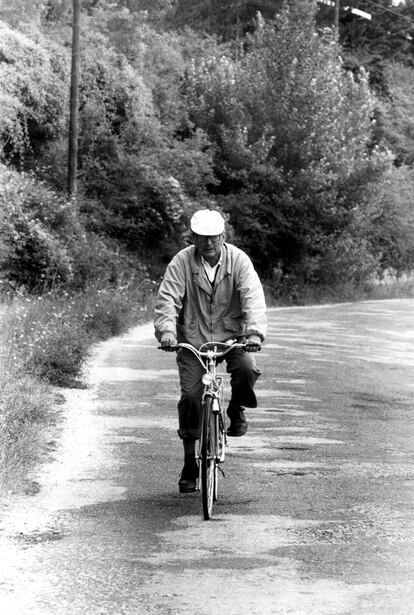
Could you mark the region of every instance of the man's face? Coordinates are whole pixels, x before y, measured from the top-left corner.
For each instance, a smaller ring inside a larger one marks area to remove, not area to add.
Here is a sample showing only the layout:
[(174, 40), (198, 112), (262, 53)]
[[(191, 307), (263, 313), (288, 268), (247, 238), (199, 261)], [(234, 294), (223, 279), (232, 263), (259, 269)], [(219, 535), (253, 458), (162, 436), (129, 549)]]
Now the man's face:
[(222, 246), (225, 238), (224, 233), (219, 235), (214, 236), (210, 236), (198, 235), (193, 232), (193, 242), (197, 250), (206, 261), (212, 266), (216, 265), (220, 257), (221, 251)]

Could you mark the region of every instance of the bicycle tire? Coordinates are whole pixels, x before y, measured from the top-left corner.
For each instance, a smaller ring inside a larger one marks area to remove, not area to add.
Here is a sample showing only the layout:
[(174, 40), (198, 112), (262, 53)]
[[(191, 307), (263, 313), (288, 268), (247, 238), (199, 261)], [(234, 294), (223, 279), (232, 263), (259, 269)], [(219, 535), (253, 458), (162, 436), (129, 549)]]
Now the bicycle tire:
[(215, 503), (218, 499), (218, 464), (216, 460), (214, 471), (214, 477), (213, 496), (213, 500)]
[(203, 405), (202, 421), (201, 464), (201, 485), (203, 509), (203, 515), (205, 520), (209, 520), (212, 515), (214, 496), (217, 492), (216, 489), (217, 473), (215, 452), (216, 444), (216, 416), (212, 409), (212, 398), (207, 396)]
[(215, 414), (215, 423), (216, 445), (216, 458), (215, 473), (214, 494), (213, 498), (216, 502), (218, 499), (218, 485), (219, 469), (219, 465), (224, 462), (225, 458), (226, 438), (226, 415), (223, 408), (224, 404), (223, 387), (223, 382), (220, 376), (217, 379), (219, 386), (218, 402), (220, 411)]
[(224, 462), (226, 441), (225, 428), (225, 418), (222, 412), (215, 414), (215, 428), (217, 447), (216, 451), (217, 453), (215, 469), (214, 495), (213, 497), (214, 501), (218, 501), (218, 485), (219, 469), (219, 465)]

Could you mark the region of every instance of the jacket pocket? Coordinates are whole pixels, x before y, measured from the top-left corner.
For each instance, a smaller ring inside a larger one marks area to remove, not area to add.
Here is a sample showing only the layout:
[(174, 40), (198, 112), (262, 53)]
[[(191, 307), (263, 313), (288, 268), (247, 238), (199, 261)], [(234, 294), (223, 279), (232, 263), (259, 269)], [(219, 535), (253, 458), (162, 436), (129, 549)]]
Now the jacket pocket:
[(239, 333), (243, 333), (244, 329), (243, 323), (242, 322), (241, 317), (231, 318), (228, 317), (223, 319), (223, 325), (225, 330), (230, 332)]
[(184, 335), (193, 335), (198, 333), (199, 329), (199, 324), (197, 320), (193, 320), (184, 324), (182, 323), (177, 324), (177, 331)]

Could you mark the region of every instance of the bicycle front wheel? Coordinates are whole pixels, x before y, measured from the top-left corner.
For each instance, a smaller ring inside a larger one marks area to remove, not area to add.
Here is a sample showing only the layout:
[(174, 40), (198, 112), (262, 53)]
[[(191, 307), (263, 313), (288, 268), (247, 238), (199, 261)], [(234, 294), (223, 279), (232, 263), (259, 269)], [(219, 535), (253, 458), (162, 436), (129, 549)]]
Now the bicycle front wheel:
[(203, 405), (201, 443), (201, 479), (203, 510), (203, 515), (205, 520), (211, 519), (213, 503), (217, 496), (217, 473), (215, 451), (216, 453), (216, 416), (212, 409), (212, 398), (207, 396)]

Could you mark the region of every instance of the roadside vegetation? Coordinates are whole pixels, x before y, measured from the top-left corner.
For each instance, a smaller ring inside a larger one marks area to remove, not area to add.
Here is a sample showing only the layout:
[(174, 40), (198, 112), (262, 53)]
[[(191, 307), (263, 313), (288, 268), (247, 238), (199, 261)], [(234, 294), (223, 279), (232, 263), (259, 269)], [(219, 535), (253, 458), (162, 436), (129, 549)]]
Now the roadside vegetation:
[[(0, 7), (0, 355), (0, 479), (9, 486), (12, 474), (21, 475), (48, 450), (49, 430), (59, 418), (56, 387), (83, 386), (82, 368), (93, 344), (150, 317), (153, 293), (169, 258), (186, 243), (186, 231), (191, 214), (200, 207), (218, 208), (228, 220), (229, 239), (248, 252), (263, 280), (270, 305), (414, 295), (414, 154), (413, 109), (414, 54), (406, 39), (383, 45), (376, 30), (354, 40), (344, 20), (339, 41), (310, 1), (231, 3), (224, 15), (205, 18), (214, 3), (178, 1), (120, 0), (85, 0), (82, 5), (79, 163), (77, 197), (71, 200), (66, 193), (68, 112), (72, 3), (68, 0), (37, 2), (9, 0)], [(400, 10), (414, 16), (413, 3), (406, 3)], [(366, 41), (365, 55), (358, 42)]]
[(92, 288), (71, 294), (52, 291), (40, 296), (20, 294), (14, 295), (12, 301), (0, 305), (0, 317), (2, 326), (0, 332), (0, 489), (20, 489), (25, 483), (26, 474), (54, 445), (60, 420), (60, 405), (63, 397), (59, 392), (60, 387), (84, 387), (83, 369), (92, 345), (111, 336), (119, 334), (131, 326), (147, 319), (151, 311), (151, 286), (144, 277), (141, 281), (131, 280), (121, 288)]
[(30, 174), (17, 171), (0, 164), (1, 273), (0, 333), (0, 485), (6, 490), (22, 488), (27, 473), (47, 452), (53, 443), (59, 421), (61, 396), (57, 387), (81, 387), (85, 386), (82, 370), (93, 344), (124, 331), (129, 327), (148, 318), (151, 312), (153, 284), (145, 266), (135, 261), (110, 240), (105, 241), (95, 233), (88, 231), (75, 205)]

